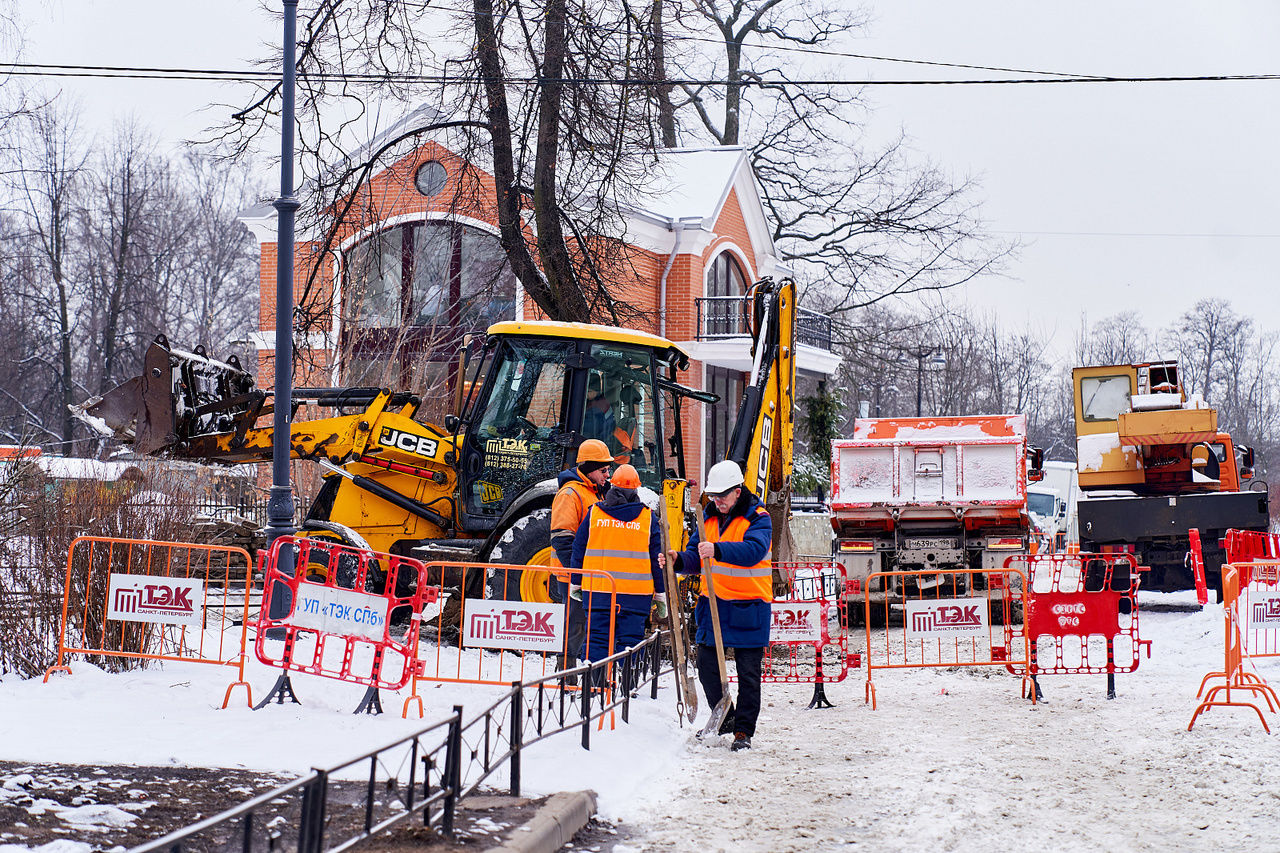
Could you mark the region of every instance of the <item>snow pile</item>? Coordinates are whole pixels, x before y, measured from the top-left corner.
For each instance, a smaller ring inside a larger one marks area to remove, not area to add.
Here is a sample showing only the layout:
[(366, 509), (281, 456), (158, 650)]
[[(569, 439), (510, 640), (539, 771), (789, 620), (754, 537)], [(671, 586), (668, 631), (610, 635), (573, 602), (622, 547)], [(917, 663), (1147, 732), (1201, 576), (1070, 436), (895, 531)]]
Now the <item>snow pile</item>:
[[(863, 703), (865, 668), (826, 688), (835, 708), (807, 711), (811, 685), (765, 684), (761, 718), (751, 751), (730, 753), (726, 736), (700, 742), (676, 721), (671, 685), (665, 682), (655, 703), (643, 695), (631, 704), (631, 723), (592, 732), (592, 750), (582, 751), (575, 731), (529, 747), (521, 772), (526, 796), (592, 787), (599, 792), (600, 814), (632, 833), (615, 851), (826, 851), (857, 845), (869, 849), (982, 851), (1032, 843), (1037, 851), (1271, 849), (1280, 846), (1271, 768), (1280, 756), (1280, 740), (1267, 735), (1249, 709), (1214, 708), (1187, 733), (1201, 676), (1222, 666), (1223, 616), (1219, 606), (1188, 611), (1195, 594), (1142, 595), (1141, 635), (1154, 645), (1135, 673), (1117, 675), (1118, 699), (1105, 700), (1105, 676), (1045, 676), (1045, 701), (1035, 706), (1020, 697), (1020, 680), (1001, 668), (875, 669), (878, 710)], [(424, 727), (424, 721), (399, 719), (400, 697), (384, 691), (385, 716), (351, 715), (362, 691), (356, 686), (295, 674), (294, 685), (304, 704), (218, 710), (228, 677), (226, 668), (183, 664), (113, 676), (77, 662), (71, 677), (0, 681), (0, 739), (8, 759), (103, 764), (182, 764), (306, 773), (310, 767), (334, 764)], [(424, 689), (427, 723), (462, 703), (467, 717), (491, 703), (502, 688), (438, 683)], [(259, 699), (276, 672), (251, 662), (248, 675)], [(1280, 679), (1280, 664), (1266, 659), (1257, 666), (1263, 678)], [(850, 650), (866, 654), (864, 632), (850, 635)], [(885, 631), (871, 631), (873, 647), (884, 648)], [(62, 846), (50, 853), (77, 853), (88, 848)], [(492, 784), (506, 784), (501, 770)]]

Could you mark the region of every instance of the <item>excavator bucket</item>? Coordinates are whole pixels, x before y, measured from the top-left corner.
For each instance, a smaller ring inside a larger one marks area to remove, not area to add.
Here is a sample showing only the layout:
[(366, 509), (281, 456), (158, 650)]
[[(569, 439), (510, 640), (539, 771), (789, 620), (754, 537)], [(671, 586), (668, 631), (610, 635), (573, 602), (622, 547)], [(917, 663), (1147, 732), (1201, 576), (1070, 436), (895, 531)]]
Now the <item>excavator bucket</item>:
[(104, 394), (72, 408), (77, 417), (102, 434), (111, 435), (133, 445), (136, 452), (149, 455), (164, 452), (184, 456), (190, 439), (196, 436), (250, 426), (262, 410), (263, 393), (254, 389), (254, 380), (233, 356), (222, 362), (208, 357), (202, 346), (191, 352), (173, 349), (164, 335), (159, 335), (146, 352), (143, 372)]

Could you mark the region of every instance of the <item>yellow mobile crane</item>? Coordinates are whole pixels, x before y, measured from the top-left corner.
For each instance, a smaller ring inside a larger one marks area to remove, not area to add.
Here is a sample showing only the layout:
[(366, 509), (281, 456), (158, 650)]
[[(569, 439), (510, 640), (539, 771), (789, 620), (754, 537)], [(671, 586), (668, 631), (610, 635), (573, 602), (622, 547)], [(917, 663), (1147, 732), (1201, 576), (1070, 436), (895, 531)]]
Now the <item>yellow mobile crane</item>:
[[(689, 508), (680, 413), (685, 400), (716, 403), (718, 396), (680, 385), (676, 375), (688, 365), (688, 355), (671, 341), (646, 333), (596, 325), (555, 322), (501, 322), (489, 328), (476, 358), (465, 348), (460, 378), (476, 362), (443, 427), (418, 420), (419, 396), (375, 387), (295, 388), (290, 407), (307, 404), (334, 410), (334, 416), (291, 423), (291, 457), (314, 460), (326, 470), (324, 483), (302, 522), (300, 534), (426, 559), (491, 561), (519, 565), (545, 565), (550, 557), (549, 520), (557, 473), (572, 464), (576, 447), (587, 438), (601, 438), (638, 470), (642, 485), (662, 495), (673, 517), (683, 518)], [(271, 459), (273, 400), (234, 359), (216, 361), (200, 348), (188, 353), (174, 348), (161, 336), (147, 350), (143, 374), (78, 408), (83, 419), (133, 444), (136, 452), (226, 463), (261, 462)], [(762, 499), (790, 488), (794, 370), (794, 283), (763, 279), (748, 291), (755, 334), (751, 380), (734, 429), (733, 452)], [(491, 594), (510, 599), (546, 601), (545, 573), (508, 572)], [(671, 547), (683, 547), (685, 525), (671, 525)], [(588, 399), (607, 401), (608, 411), (588, 416)]]

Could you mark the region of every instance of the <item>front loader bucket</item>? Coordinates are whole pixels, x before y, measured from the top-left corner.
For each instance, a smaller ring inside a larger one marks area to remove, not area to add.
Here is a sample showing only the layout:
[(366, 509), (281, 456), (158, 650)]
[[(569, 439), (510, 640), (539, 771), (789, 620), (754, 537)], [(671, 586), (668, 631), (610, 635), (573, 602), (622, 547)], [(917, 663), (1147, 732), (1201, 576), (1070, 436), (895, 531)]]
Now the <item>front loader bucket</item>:
[(167, 452), (182, 456), (191, 438), (210, 432), (222, 432), (234, 428), (241, 419), (257, 416), (264, 394), (253, 390), (254, 379), (243, 370), (235, 356), (224, 362), (209, 358), (201, 346), (190, 352), (172, 349), (164, 335), (159, 335), (146, 352), (143, 372), (108, 392), (71, 408), (76, 416), (100, 433), (114, 436), (133, 445), (136, 452), (151, 455)]

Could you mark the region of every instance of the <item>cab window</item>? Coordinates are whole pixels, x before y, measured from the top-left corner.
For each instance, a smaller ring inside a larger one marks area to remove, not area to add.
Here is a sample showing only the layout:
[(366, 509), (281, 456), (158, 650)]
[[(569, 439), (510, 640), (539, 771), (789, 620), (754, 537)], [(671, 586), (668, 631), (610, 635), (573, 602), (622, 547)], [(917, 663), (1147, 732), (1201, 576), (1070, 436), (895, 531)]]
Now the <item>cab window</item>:
[(636, 468), (643, 485), (656, 491), (661, 489), (661, 474), (656, 425), (656, 410), (650, 351), (613, 344), (594, 344), (592, 350), (594, 365), (588, 372), (583, 419), (579, 429), (583, 437), (603, 440), (609, 447), (617, 464), (630, 463)]
[(1110, 376), (1093, 376), (1082, 378), (1080, 384), (1083, 418), (1086, 422), (1107, 421), (1117, 420), (1120, 413), (1128, 411), (1130, 407), (1131, 384), (1129, 376), (1123, 374)]

